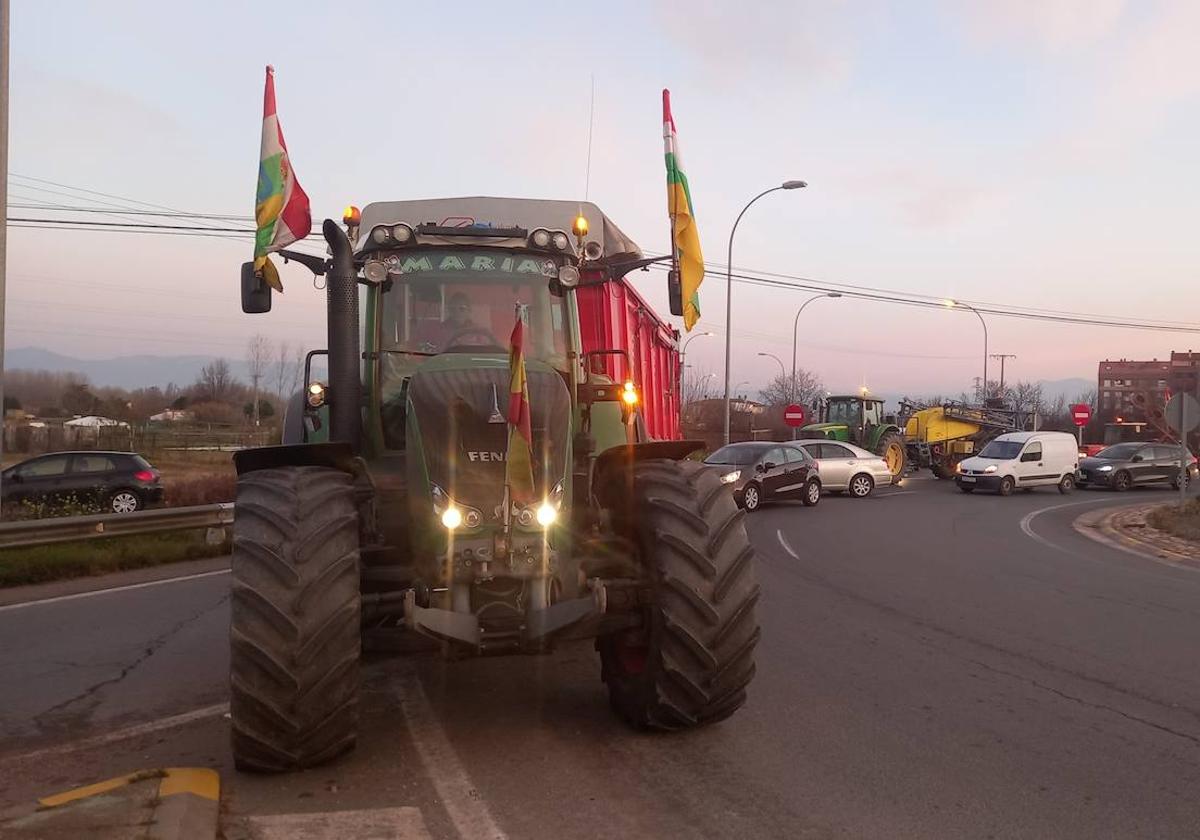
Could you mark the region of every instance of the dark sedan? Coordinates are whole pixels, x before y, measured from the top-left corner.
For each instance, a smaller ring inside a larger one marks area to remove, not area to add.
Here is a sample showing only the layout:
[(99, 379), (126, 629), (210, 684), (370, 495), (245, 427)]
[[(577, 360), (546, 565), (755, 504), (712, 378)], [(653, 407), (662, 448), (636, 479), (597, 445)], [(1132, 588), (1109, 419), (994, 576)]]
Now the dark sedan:
[(53, 453), (32, 458), (6, 469), (0, 478), (3, 502), (7, 504), (30, 504), (99, 506), (105, 513), (129, 513), (161, 500), (164, 494), (160, 473), (138, 454), (126, 452), (79, 451)]
[(730, 485), (736, 502), (748, 512), (756, 511), (764, 502), (779, 499), (798, 498), (807, 506), (814, 506), (820, 501), (821, 485), (817, 461), (800, 447), (782, 443), (744, 442), (726, 445), (710, 455), (704, 462), (720, 470), (721, 480)]
[[(1136, 485), (1167, 484), (1178, 490), (1181, 480), (1180, 462), (1182, 449), (1177, 445), (1161, 443), (1128, 442), (1116, 444), (1080, 461), (1077, 477), (1077, 484), (1082, 487), (1094, 486), (1111, 488), (1120, 492)], [(1188, 469), (1182, 481), (1189, 482), (1196, 475), (1196, 458), (1189, 451), (1187, 455)]]

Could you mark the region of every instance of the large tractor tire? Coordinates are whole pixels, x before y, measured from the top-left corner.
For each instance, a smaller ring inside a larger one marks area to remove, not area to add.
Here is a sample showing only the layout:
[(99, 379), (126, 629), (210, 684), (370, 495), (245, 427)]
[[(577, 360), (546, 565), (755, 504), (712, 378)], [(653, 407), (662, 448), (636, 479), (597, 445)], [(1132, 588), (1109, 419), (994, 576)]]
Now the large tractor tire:
[(602, 638), (597, 643), (602, 663), (602, 678), (609, 688), (611, 705), (620, 716), (641, 729), (676, 730), (719, 721), (733, 714), (746, 700), (746, 690), (755, 673), (753, 652), (761, 633), (755, 613), (760, 590), (756, 580), (753, 551), (744, 528), (743, 515), (715, 472), (694, 461), (653, 460), (634, 464), (631, 481), (615, 489), (614, 526), (632, 542), (652, 590), (644, 627)]
[(894, 480), (902, 476), (907, 465), (907, 454), (903, 436), (896, 431), (884, 433), (877, 442), (876, 453), (882, 457), (887, 464)]
[(359, 533), (351, 476), (335, 469), (308, 466), (267, 469), (242, 475), (238, 481), (232, 558), (231, 687), (232, 751), (237, 769), (270, 772), (298, 770), (322, 764), (353, 748), (357, 734), (360, 644)]

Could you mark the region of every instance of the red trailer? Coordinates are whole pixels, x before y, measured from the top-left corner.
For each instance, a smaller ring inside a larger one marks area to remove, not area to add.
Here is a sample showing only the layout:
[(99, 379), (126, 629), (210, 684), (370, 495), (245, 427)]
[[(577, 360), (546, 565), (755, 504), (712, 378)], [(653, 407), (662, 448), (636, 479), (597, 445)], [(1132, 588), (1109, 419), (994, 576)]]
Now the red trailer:
[(633, 380), (641, 395), (640, 409), (647, 435), (652, 439), (668, 440), (680, 438), (680, 357), (677, 331), (659, 317), (627, 280), (621, 278), (581, 284), (577, 291), (582, 347), (585, 353), (621, 348), (629, 354), (628, 364), (624, 354), (595, 355), (589, 361), (591, 372), (607, 374), (616, 381)]

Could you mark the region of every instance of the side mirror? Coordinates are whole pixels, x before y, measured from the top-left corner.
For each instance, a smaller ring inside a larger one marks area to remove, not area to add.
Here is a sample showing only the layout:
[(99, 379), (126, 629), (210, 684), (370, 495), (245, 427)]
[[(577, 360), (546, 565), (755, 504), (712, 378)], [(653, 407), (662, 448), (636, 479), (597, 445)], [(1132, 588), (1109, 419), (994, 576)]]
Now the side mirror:
[(1131, 462), (1139, 462), (1143, 461), (1143, 456), (1139, 454), (1134, 454), (1131, 459), (1130, 458)]
[(262, 314), (270, 311), (272, 303), (271, 296), (272, 289), (260, 278), (255, 274), (253, 261), (241, 264), (241, 303), (243, 312), (247, 314)]
[(778, 465), (773, 462), (767, 461), (762, 465), (764, 471), (774, 470)]
[(667, 285), (668, 289), (669, 309), (670, 313), (675, 316), (680, 317), (684, 314), (682, 292), (680, 274), (678, 270), (673, 269), (668, 272)]

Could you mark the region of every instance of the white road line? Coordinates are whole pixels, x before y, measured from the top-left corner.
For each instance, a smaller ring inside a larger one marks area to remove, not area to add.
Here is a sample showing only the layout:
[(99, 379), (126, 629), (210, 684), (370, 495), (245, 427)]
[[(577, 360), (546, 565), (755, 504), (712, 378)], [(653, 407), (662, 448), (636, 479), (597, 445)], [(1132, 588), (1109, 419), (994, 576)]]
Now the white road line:
[(1019, 523), (1021, 531), (1028, 537), (1045, 546), (1068, 553), (1074, 553), (1069, 550), (1058, 545), (1035, 533), (1032, 529), (1032, 521), (1039, 515), (1061, 509), (1099, 503), (1108, 500), (1086, 500), (1055, 505), (1034, 511), (1023, 517)]
[(478, 838), (489, 840), (507, 840), (478, 791), (473, 785), (436, 716), (417, 675), (411, 667), (406, 667), (392, 683), (406, 721), (408, 730), (428, 775), (459, 835), (466, 840)]
[(914, 494), (918, 491), (906, 490), (901, 490), (897, 491), (877, 494), (872, 494), (872, 498), (880, 499), (884, 498), (888, 498), (901, 495)]
[(226, 714), (230, 710), (227, 702), (197, 709), (92, 737), (22, 753), (0, 755), (5, 761), (25, 760), (69, 753), (99, 747), (201, 720)]
[(90, 591), (0, 606), (0, 612), (80, 599), (156, 586), (173, 583), (199, 579), (231, 573), (228, 568), (194, 574)]
[(414, 806), (327, 812), (281, 814), (249, 817), (253, 837), (263, 840), (294, 840), (299, 837), (308, 840), (344, 840), (348, 838), (369, 838), (373, 840), (432, 840), (432, 835), (427, 828), (420, 810)]
[(785, 551), (795, 559), (800, 560), (799, 556), (789, 544), (786, 540), (781, 529), (780, 528), (777, 532), (778, 540)]

